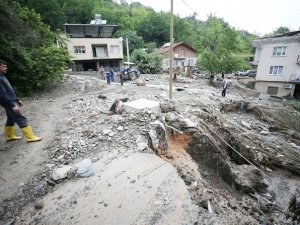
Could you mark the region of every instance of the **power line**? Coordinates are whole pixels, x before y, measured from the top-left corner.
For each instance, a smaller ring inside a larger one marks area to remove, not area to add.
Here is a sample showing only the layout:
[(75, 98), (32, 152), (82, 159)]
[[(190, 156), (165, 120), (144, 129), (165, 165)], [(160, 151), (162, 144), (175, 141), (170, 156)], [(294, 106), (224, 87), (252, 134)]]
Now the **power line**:
[(185, 0), (182, 0), (182, 1), (193, 13), (194, 14), (198, 15), (198, 13), (188, 4), (187, 4)]

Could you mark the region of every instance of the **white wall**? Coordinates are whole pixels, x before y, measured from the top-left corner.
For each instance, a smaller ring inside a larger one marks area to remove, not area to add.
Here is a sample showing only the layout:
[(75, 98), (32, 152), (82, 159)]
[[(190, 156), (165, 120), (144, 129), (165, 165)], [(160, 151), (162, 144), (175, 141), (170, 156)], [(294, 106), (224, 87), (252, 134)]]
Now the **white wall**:
[[(67, 48), (70, 55), (71, 56), (76, 60), (83, 60), (102, 59), (122, 59), (123, 57), (123, 46), (122, 41), (121, 41), (117, 38), (67, 38)], [(93, 55), (92, 46), (95, 45), (106, 45), (107, 47), (107, 53), (108, 51), (107, 57), (94, 57)], [(76, 54), (74, 52), (74, 46), (85, 46), (86, 50), (86, 53)], [(119, 47), (119, 53), (112, 53), (110, 47), (113, 45), (118, 45)]]
[[(294, 43), (282, 43), (268, 44), (261, 46), (260, 51), (258, 68), (257, 69), (257, 74), (256, 79), (260, 81), (277, 81), (288, 82), (293, 74), (299, 73), (299, 68), (300, 66), (296, 63), (297, 57), (300, 53), (300, 43)], [(286, 56), (273, 56), (273, 48), (281, 46), (287, 46), (286, 52)], [(283, 66), (282, 75), (269, 75), (270, 66)]]

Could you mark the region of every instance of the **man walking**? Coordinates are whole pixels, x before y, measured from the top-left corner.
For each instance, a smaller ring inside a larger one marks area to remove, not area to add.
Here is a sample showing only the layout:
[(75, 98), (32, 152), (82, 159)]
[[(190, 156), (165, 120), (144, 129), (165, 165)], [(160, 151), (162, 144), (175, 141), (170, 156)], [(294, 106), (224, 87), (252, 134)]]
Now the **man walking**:
[(28, 124), (26, 117), (21, 114), (21, 108), (20, 108), (23, 104), (16, 96), (14, 91), (11, 85), (5, 76), (7, 69), (7, 63), (0, 59), (0, 104), (5, 110), (7, 116), (7, 120), (4, 129), (5, 136), (7, 142), (18, 140), (22, 138), (15, 135), (14, 124), (16, 123), (21, 129), (23, 134), (26, 138), (27, 142), (34, 142), (39, 141), (43, 138), (33, 135), (32, 127)]
[(225, 97), (227, 88), (228, 88), (228, 84), (227, 84), (226, 80), (224, 80), (222, 94), (222, 96)]

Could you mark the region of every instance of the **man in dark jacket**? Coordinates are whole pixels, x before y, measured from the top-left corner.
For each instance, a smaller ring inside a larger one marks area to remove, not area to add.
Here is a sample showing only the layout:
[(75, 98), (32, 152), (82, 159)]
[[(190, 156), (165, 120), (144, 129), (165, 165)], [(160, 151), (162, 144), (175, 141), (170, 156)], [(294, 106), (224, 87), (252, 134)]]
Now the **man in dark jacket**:
[(222, 96), (225, 97), (227, 88), (228, 88), (228, 84), (226, 80), (224, 80), (223, 85)]
[(16, 123), (21, 129), (23, 134), (26, 138), (27, 142), (32, 142), (39, 141), (43, 138), (33, 135), (32, 128), (28, 123), (26, 118), (21, 113), (21, 106), (23, 106), (23, 101), (18, 100), (12, 87), (10, 83), (5, 76), (7, 69), (7, 63), (0, 59), (0, 104), (5, 110), (7, 116), (7, 120), (4, 128), (4, 132), (6, 137), (7, 142), (21, 139), (22, 138), (15, 135), (14, 124)]

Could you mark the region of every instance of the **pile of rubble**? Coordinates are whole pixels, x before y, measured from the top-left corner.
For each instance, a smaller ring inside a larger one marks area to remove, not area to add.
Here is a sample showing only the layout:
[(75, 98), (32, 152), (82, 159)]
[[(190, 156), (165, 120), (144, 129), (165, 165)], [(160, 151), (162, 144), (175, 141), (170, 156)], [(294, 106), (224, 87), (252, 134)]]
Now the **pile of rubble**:
[[(284, 216), (274, 214), (274, 210), (285, 210), (286, 204), (280, 205), (277, 194), (281, 191), (274, 183), (273, 171), (278, 167), (300, 174), (300, 169), (299, 153), (299, 128), (288, 129), (272, 114), (270, 109), (262, 106), (267, 104), (249, 100), (236, 94), (237, 100), (220, 101), (221, 97), (215, 94), (218, 90), (214, 87), (203, 88), (204, 80), (200, 89), (186, 87), (174, 89), (182, 93), (176, 101), (166, 100), (162, 92), (162, 84), (158, 84), (158, 88), (149, 90), (145, 80), (140, 79), (136, 85), (132, 85), (130, 89), (103, 86), (105, 85), (97, 83), (93, 90), (90, 82), (84, 82), (84, 89), (75, 84), (77, 91), (86, 91), (86, 87), (91, 89), (80, 96), (72, 98), (63, 108), (68, 112), (66, 119), (57, 127), (55, 138), (45, 150), (49, 157), (45, 170), (38, 174), (28, 186), (28, 190), (34, 198), (42, 196), (56, 188), (61, 189), (65, 182), (91, 176), (93, 185), (89, 184), (82, 192), (86, 194), (97, 185), (96, 174), (101, 179), (106, 169), (111, 167), (117, 159), (123, 158), (132, 164), (132, 159), (143, 159), (139, 154), (156, 155), (173, 165), (177, 172), (184, 182), (192, 201), (187, 201), (185, 192), (179, 184), (184, 197), (182, 212), (186, 221), (177, 224), (279, 224), (288, 223)], [(157, 208), (152, 208), (153, 213), (135, 221), (143, 222), (155, 219), (163, 222), (153, 214), (161, 215)], [(168, 206), (167, 193), (160, 193), (163, 200), (148, 200), (155, 205)], [(129, 186), (137, 185), (140, 175), (134, 178), (128, 176)], [(300, 113), (287, 111), (291, 121), (297, 120)], [(108, 192), (115, 188), (110, 181), (105, 180)], [(115, 175), (116, 179), (128, 171), (123, 168)], [(152, 170), (149, 166), (142, 174), (150, 174)], [(53, 204), (51, 197), (46, 197), (44, 201)], [(107, 207), (110, 203), (101, 200), (101, 205)], [(36, 209), (44, 208), (43, 204), (36, 203)], [(36, 215), (36, 221), (43, 221), (43, 217)], [(169, 191), (164, 186), (156, 191)], [(177, 178), (174, 174), (173, 181), (166, 182), (169, 186)], [(54, 193), (55, 198), (61, 199), (60, 194)], [(153, 160), (164, 168), (164, 163)], [(71, 205), (75, 208), (76, 203), (72, 200)], [(170, 173), (175, 172), (170, 168)], [(36, 187), (29, 191), (32, 186)], [(71, 81), (76, 84), (76, 80)]]

